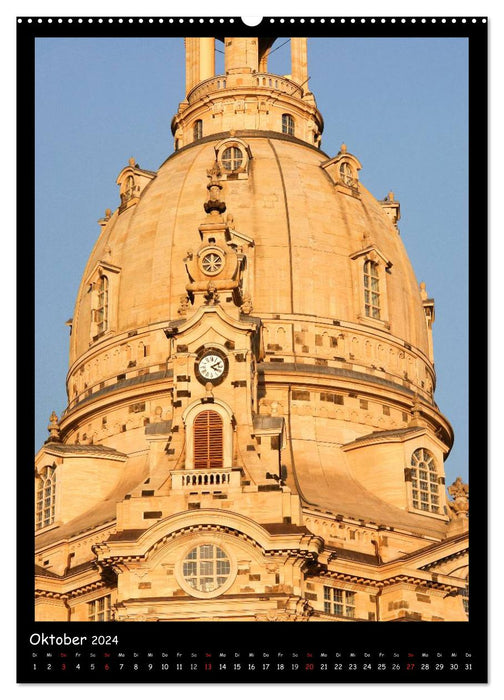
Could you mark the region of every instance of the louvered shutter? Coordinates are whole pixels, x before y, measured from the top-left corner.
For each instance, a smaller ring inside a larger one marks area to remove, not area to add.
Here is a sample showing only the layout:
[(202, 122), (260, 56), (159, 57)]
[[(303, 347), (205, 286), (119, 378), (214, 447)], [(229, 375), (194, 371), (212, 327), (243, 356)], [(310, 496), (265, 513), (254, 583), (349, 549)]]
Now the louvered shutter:
[(202, 411), (196, 418), (194, 422), (194, 469), (213, 468), (223, 468), (223, 422), (221, 417), (216, 411)]

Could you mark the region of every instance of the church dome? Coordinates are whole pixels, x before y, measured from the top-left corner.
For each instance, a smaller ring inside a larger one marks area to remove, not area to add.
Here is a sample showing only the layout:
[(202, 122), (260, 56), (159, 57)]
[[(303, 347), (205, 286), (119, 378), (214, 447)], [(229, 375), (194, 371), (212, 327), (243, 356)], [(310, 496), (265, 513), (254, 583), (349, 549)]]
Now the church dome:
[[(213, 38), (186, 38), (186, 96), (172, 122), (175, 150), (155, 173), (131, 159), (118, 175), (120, 205), (99, 221), (102, 230), (84, 271), (71, 324), (68, 406), (60, 418), (51, 414), (48, 438), (36, 457), (36, 510), (39, 619), (91, 620), (99, 609), (119, 620), (329, 620), (342, 615), (337, 596), (346, 596), (345, 620), (399, 619), (406, 605), (420, 620), (418, 587), (430, 586), (422, 612), (426, 619), (465, 619), (462, 597), (468, 583), (438, 561), (463, 554), (469, 494), (465, 485), (456, 485), (457, 515), (451, 522), (442, 466), (453, 441), (452, 429), (434, 402), (435, 377), (432, 346), (433, 301), (416, 280), (397, 227), (401, 209), (392, 192), (379, 201), (359, 182), (360, 163), (344, 143), (334, 157), (319, 148), (324, 123), (308, 86), (305, 38), (291, 38), (292, 71), (288, 77), (267, 73), (267, 57), (273, 38), (224, 38), (225, 75), (215, 75)], [(54, 606), (54, 590), (62, 601)]]
[[(323, 122), (307, 83), (304, 43), (293, 39), (293, 75), (271, 76), (260, 54), (269, 47), (259, 44), (259, 64), (251, 63), (255, 39), (226, 39), (226, 76), (213, 76), (213, 66), (205, 66), (206, 40), (186, 39), (188, 70), (187, 95), (172, 123), (176, 151), (154, 172), (143, 168), (132, 158), (118, 175), (120, 206), (100, 221), (102, 231), (87, 264), (78, 293), (73, 320), (67, 388), (69, 404), (61, 419), (61, 437), (66, 443), (102, 445), (131, 455), (145, 444), (144, 432), (160, 422), (186, 430), (185, 407), (194, 396), (198, 380), (198, 358), (205, 347), (214, 347), (213, 363), (229, 362), (229, 352), (249, 359), (250, 392), (242, 419), (230, 408), (234, 423), (258, 443), (264, 421), (282, 419), (292, 452), (288, 484), (302, 493), (300, 474), (304, 473), (308, 494), (318, 464), (317, 484), (329, 483), (337, 466), (341, 477), (368, 479), (359, 457), (368, 449), (361, 440), (375, 434), (400, 436), (401, 444), (417, 430), (427, 430), (435, 444), (436, 460), (441, 463), (453, 443), (452, 429), (434, 402), (435, 377), (432, 348), (433, 301), (418, 284), (399, 233), (400, 207), (392, 192), (379, 201), (360, 182), (361, 164), (344, 143), (333, 158), (319, 148)], [(195, 329), (230, 322), (250, 337), (252, 325), (258, 331), (252, 356), (244, 344), (241, 354), (223, 326), (208, 337)], [(394, 492), (382, 474), (374, 493), (403, 508), (405, 493)], [(226, 401), (231, 387), (248, 387), (248, 380), (230, 376), (211, 395)], [(402, 481), (401, 469), (388, 471), (390, 484)], [(193, 76), (194, 52), (199, 56), (200, 71)], [(320, 443), (316, 457), (309, 449), (313, 441)], [(205, 312), (219, 309), (218, 318)]]
[[(424, 310), (417, 282), (397, 229), (387, 214), (388, 201), (378, 202), (360, 182), (347, 187), (338, 183), (338, 163), (334, 163), (319, 149), (281, 134), (237, 132), (233, 138), (228, 134), (216, 135), (190, 145), (173, 154), (148, 182), (135, 205), (115, 212), (105, 225), (88, 263), (78, 295), (73, 324), (71, 363), (88, 352), (93, 333), (88, 305), (89, 277), (97, 266), (109, 263), (118, 269), (116, 335), (176, 318), (180, 295), (185, 293), (187, 275), (184, 262), (188, 249), (197, 247), (199, 240), (198, 227), (205, 217), (203, 205), (206, 200), (207, 172), (214, 162), (216, 149), (224, 151), (228, 141), (243, 144), (250, 153), (246, 178), (224, 181), (222, 194), (230, 227), (254, 242), (254, 269), (248, 271), (247, 286), (253, 298), (254, 314), (318, 316), (323, 324), (341, 320), (359, 326), (363, 333), (384, 332), (398, 344), (408, 343), (426, 361), (429, 352)], [(387, 309), (381, 308), (379, 320), (366, 316), (360, 294), (362, 283), (362, 261), (370, 257), (386, 274), (380, 288), (386, 284)], [(97, 342), (110, 340), (109, 334)]]

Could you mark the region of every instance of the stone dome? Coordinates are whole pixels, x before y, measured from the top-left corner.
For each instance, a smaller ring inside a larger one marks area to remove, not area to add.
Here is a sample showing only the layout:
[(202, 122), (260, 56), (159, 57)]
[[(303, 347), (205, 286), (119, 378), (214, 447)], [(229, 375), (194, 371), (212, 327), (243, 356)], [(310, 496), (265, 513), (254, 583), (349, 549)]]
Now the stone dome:
[[(144, 429), (152, 422), (181, 421), (185, 430), (184, 406), (195, 394), (198, 327), (233, 319), (246, 336), (253, 324), (261, 332), (250, 361), (251, 391), (242, 419), (232, 418), (254, 441), (260, 433), (257, 421), (287, 419), (293, 479), (295, 460), (299, 477), (305, 464), (306, 494), (315, 483), (327, 483), (326, 466), (340, 463), (343, 475), (369, 480), (361, 459), (370, 435), (398, 435), (407, 442), (411, 431), (428, 430), (438, 462), (442, 462), (453, 441), (452, 429), (434, 402), (435, 378), (431, 331), (435, 304), (419, 286), (399, 234), (400, 208), (392, 193), (378, 201), (359, 180), (360, 162), (343, 144), (334, 158), (319, 149), (323, 123), (312, 94), (300, 87), (305, 73), (301, 52), (295, 79), (258, 73), (257, 66), (228, 67), (226, 76), (194, 76), (187, 82), (188, 93), (172, 123), (176, 149), (156, 172), (144, 169), (132, 158), (118, 175), (120, 206), (100, 221), (102, 231), (87, 264), (78, 293), (73, 320), (67, 388), (70, 403), (61, 420), (61, 439), (70, 444), (99, 444), (131, 455), (145, 445)], [(240, 355), (223, 326), (205, 344)], [(237, 66), (250, 54), (249, 38), (226, 43)], [(237, 373), (214, 396), (228, 400), (230, 386), (249, 386)], [(403, 483), (401, 466), (389, 471), (390, 485)], [(405, 507), (403, 493), (390, 496), (390, 486), (384, 486), (389, 502)], [(213, 321), (205, 314), (209, 304), (222, 310)], [(185, 49), (191, 67), (191, 39)], [(309, 445), (319, 443), (316, 459)], [(399, 465), (410, 457), (395, 456)], [(188, 332), (192, 346), (183, 340)], [(194, 45), (204, 52), (204, 42)]]
[[(83, 367), (103, 352), (113, 353), (129, 342), (134, 331), (137, 344), (145, 335), (151, 356), (164, 362), (167, 350), (163, 327), (178, 316), (178, 307), (187, 285), (186, 252), (199, 244), (198, 227), (205, 218), (207, 172), (214, 162), (216, 147), (230, 139), (246, 144), (250, 153), (246, 178), (224, 181), (222, 191), (228, 223), (249, 248), (249, 263), (244, 283), (253, 300), (254, 315), (259, 315), (270, 330), (270, 345), (281, 346), (280, 356), (295, 358), (302, 354), (302, 347), (313, 345), (307, 355), (327, 358), (345, 355), (340, 344), (325, 350), (326, 336), (335, 337), (343, 322), (347, 327), (347, 351), (364, 369), (380, 371), (390, 380), (403, 384), (405, 371), (415, 392), (431, 397), (434, 380), (424, 308), (417, 282), (398, 231), (389, 213), (394, 201), (377, 201), (359, 181), (354, 189), (335, 184), (339, 164), (318, 149), (284, 134), (239, 132), (233, 136), (221, 133), (187, 146), (170, 156), (154, 175), (130, 164), (129, 168), (145, 186), (131, 207), (120, 208), (107, 220), (87, 264), (77, 298), (72, 329), (68, 386), (70, 401), (80, 394), (120, 373), (120, 364), (100, 363), (98, 372), (84, 385), (79, 382)], [(111, 301), (110, 329), (99, 338), (93, 328), (90, 287), (93, 273), (101, 266), (113, 280), (115, 299)], [(382, 271), (380, 286), (386, 285), (387, 308), (381, 310), (381, 319), (365, 317), (361, 295), (363, 261), (370, 256)], [(318, 324), (314, 334), (323, 337), (311, 342), (277, 341), (279, 319), (292, 321), (301, 337), (307, 324)], [(379, 354), (366, 350), (366, 342), (381, 343)], [(123, 368), (136, 358), (132, 347)]]
[[(362, 317), (362, 305), (359, 297), (361, 267), (354, 258), (364, 250), (374, 248), (387, 266), (388, 318), (382, 329), (400, 344), (406, 342), (426, 359), (429, 353), (425, 316), (417, 281), (397, 229), (380, 203), (358, 182), (358, 192), (335, 187), (330, 168), (323, 168), (330, 158), (318, 149), (281, 134), (241, 133), (237, 135), (251, 150), (248, 178), (224, 182), (223, 196), (234, 230), (254, 240), (254, 270), (249, 272), (247, 284), (253, 298), (255, 313), (270, 316), (287, 314), (317, 316), (324, 322), (343, 321), (359, 325), (363, 332), (377, 325)], [(71, 364), (89, 350), (91, 315), (87, 313), (88, 277), (101, 261), (108, 261), (121, 270), (118, 289), (116, 334), (177, 318), (179, 296), (185, 292), (187, 277), (184, 262), (188, 249), (197, 247), (199, 242), (198, 227), (205, 218), (203, 204), (206, 200), (207, 171), (215, 161), (215, 149), (227, 134), (188, 146), (168, 158), (145, 188), (135, 206), (115, 213), (106, 223), (88, 262), (78, 295), (73, 322)]]
[[(120, 205), (99, 221), (102, 230), (82, 277), (72, 322), (67, 408), (60, 419), (51, 415), (48, 440), (36, 456), (36, 504), (39, 619), (53, 619), (53, 576), (58, 592), (71, 591), (55, 613), (63, 620), (90, 620), (96, 604), (87, 594), (92, 585), (119, 620), (270, 620), (332, 619), (340, 613), (326, 604), (329, 587), (345, 585), (352, 573), (350, 599), (360, 604), (346, 619), (395, 619), (397, 608), (411, 604), (417, 616), (418, 587), (432, 584), (426, 619), (466, 619), (461, 600), (467, 581), (450, 574), (438, 560), (464, 554), (466, 491), (462, 488), (460, 522), (450, 522), (442, 465), (453, 441), (452, 428), (436, 407), (431, 328), (435, 303), (417, 283), (397, 227), (401, 210), (392, 193), (378, 202), (359, 181), (360, 161), (343, 145), (333, 158), (319, 149), (323, 122), (307, 85), (306, 38), (291, 38), (292, 75), (278, 76), (267, 73), (267, 58), (273, 39), (225, 38), (225, 75), (214, 76), (214, 38), (186, 38), (186, 96), (172, 122), (175, 151), (156, 172), (144, 169), (132, 158), (118, 175)], [(197, 557), (206, 564), (198, 569), (184, 564)], [(219, 553), (229, 569), (219, 571)]]

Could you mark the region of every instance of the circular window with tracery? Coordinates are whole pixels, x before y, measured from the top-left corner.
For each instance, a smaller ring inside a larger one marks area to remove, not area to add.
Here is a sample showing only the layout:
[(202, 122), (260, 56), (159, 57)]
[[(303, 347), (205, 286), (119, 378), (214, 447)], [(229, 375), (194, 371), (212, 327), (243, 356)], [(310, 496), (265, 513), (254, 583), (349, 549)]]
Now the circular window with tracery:
[(224, 264), (223, 257), (221, 253), (217, 251), (208, 251), (202, 256), (201, 261), (201, 267), (204, 273), (208, 275), (214, 275), (218, 274), (221, 270)]
[(186, 584), (195, 591), (202, 593), (211, 593), (219, 590), (228, 583), (231, 573), (231, 561), (223, 549), (216, 545), (212, 544), (202, 544), (190, 550), (187, 554), (182, 563), (182, 575)]

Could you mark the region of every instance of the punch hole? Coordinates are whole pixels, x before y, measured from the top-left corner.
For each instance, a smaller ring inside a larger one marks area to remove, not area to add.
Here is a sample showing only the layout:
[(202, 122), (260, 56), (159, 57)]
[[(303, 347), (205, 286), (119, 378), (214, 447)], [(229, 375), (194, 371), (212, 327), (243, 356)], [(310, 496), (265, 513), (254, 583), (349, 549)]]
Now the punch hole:
[(242, 22), (246, 25), (250, 27), (254, 27), (258, 25), (262, 22), (263, 17), (249, 16), (245, 16), (247, 17), (241, 17)]

